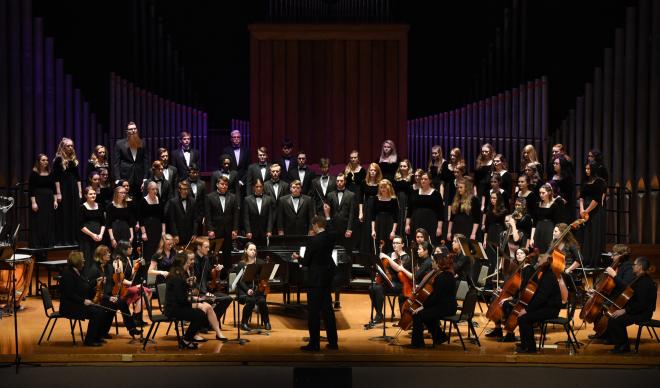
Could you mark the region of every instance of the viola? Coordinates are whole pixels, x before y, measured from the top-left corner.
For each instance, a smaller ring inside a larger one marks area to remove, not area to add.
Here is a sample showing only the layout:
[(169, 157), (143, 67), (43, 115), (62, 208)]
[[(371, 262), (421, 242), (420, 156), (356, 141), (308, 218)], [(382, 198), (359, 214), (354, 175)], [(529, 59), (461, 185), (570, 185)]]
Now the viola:
[(123, 285), (124, 280), (125, 276), (122, 270), (121, 260), (116, 258), (115, 262), (119, 261), (115, 267), (115, 271), (113, 274), (113, 283), (114, 283), (111, 295), (119, 298), (124, 299), (128, 292), (128, 288)]
[[(602, 308), (606, 298), (610, 296), (616, 285), (615, 279), (606, 273), (603, 273), (596, 282), (593, 292), (584, 305), (580, 313), (580, 318), (589, 323), (595, 322), (600, 316), (602, 312)], [(614, 261), (610, 267), (616, 270), (620, 266), (622, 257), (628, 258), (628, 255), (617, 255)]]

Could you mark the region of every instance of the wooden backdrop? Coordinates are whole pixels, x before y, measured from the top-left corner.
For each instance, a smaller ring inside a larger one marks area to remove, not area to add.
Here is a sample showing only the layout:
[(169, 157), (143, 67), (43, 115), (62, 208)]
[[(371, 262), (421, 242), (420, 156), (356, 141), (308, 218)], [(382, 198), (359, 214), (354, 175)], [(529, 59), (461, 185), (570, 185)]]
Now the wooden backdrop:
[(360, 149), (362, 163), (377, 159), (383, 139), (393, 139), (400, 154), (406, 154), (407, 86), (407, 25), (272, 25), (250, 24), (250, 116), (252, 152), (259, 146), (268, 146), (274, 159), (278, 157), (282, 140), (287, 137), (294, 141), (296, 150), (304, 149), (307, 153), (308, 162), (316, 162), (321, 157), (330, 157), (332, 163), (343, 163), (352, 149)]

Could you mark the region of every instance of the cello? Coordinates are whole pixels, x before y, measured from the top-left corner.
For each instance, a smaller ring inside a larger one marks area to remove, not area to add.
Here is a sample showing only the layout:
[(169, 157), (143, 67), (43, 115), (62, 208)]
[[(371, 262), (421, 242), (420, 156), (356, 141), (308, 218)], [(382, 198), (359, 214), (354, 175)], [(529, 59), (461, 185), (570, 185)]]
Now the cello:
[(604, 335), (607, 329), (609, 318), (611, 318), (613, 313), (618, 310), (623, 309), (634, 294), (632, 286), (642, 276), (637, 276), (614, 300), (607, 299), (608, 305), (602, 307), (600, 316), (596, 316), (594, 323), (594, 330), (598, 336)]
[[(386, 258), (382, 257), (380, 258), (384, 273), (386, 274), (389, 281), (391, 283), (393, 278), (392, 271), (389, 260)], [(375, 283), (378, 284), (383, 284), (384, 280), (382, 279), (382, 275), (379, 273), (376, 274)], [(380, 252), (382, 252), (382, 250), (385, 244), (385, 240), (380, 240), (379, 244)], [(400, 264), (400, 260), (399, 262), (396, 264)]]
[[(596, 283), (591, 295), (586, 302), (580, 313), (580, 318), (589, 323), (593, 323), (600, 317), (605, 300), (609, 297), (616, 286), (615, 280), (608, 273), (603, 273)], [(610, 267), (615, 270), (617, 270), (621, 263), (623, 257), (627, 258), (629, 255), (616, 255), (614, 261)]]
[(426, 275), (419, 284), (416, 291), (411, 297), (406, 299), (401, 309), (401, 317), (398, 323), (399, 327), (399, 332), (403, 330), (408, 330), (412, 326), (413, 316), (415, 313), (423, 308), (424, 303), (433, 292), (433, 285), (436, 277), (444, 271), (438, 270), (433, 270), (426, 274)]
[(495, 298), (491, 303), (487, 311), (486, 316), (490, 321), (498, 322), (502, 320), (504, 313), (502, 306), (503, 301), (510, 299), (513, 299), (520, 289), (522, 282), (521, 270), (524, 266), (527, 260), (539, 255), (536, 249), (535, 251), (527, 255), (526, 259), (519, 263), (517, 265), (513, 273), (506, 281), (500, 289), (494, 292)]

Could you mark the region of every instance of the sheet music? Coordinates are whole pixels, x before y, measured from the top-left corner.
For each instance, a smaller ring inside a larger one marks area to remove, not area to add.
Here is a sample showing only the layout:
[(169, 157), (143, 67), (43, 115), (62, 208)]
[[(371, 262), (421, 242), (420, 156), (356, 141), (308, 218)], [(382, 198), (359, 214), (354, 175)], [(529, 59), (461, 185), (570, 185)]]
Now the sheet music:
[(244, 273), (246, 267), (243, 267), (239, 272), (233, 282), (231, 288), (231, 290), (236, 290), (237, 285)]
[(332, 258), (336, 267), (338, 264), (338, 253), (337, 249), (333, 249), (332, 254)]
[(305, 254), (306, 248), (305, 246), (301, 246), (300, 248), (300, 252), (299, 256), (304, 258)]
[(269, 280), (273, 280), (279, 268), (280, 264), (276, 263), (274, 266), (272, 271), (269, 277)]
[(381, 267), (380, 265), (377, 265), (375, 266), (381, 277), (387, 283), (390, 288), (393, 288), (394, 285), (393, 284), (384, 271)]

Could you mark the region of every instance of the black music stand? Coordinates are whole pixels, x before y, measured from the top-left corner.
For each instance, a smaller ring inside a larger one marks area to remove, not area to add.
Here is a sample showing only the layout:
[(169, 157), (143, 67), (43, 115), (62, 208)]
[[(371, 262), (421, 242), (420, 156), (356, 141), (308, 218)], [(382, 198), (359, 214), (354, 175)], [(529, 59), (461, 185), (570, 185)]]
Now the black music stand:
[[(382, 310), (383, 317), (382, 324), (382, 336), (370, 337), (369, 340), (374, 341), (380, 341), (391, 342), (394, 338), (394, 337), (386, 335), (386, 317), (387, 305), (386, 300), (384, 300)], [(394, 286), (391, 280), (387, 276), (381, 266), (375, 262), (374, 267), (383, 280), (383, 285), (384, 283), (388, 289), (393, 290)], [(390, 317), (393, 319), (393, 316)]]
[[(240, 319), (240, 303), (238, 303), (238, 296), (237, 285), (240, 280), (244, 275), (246, 268), (244, 267), (237, 275), (234, 282), (237, 286), (233, 287), (236, 292), (236, 296), (235, 299), (237, 303), (239, 311), (236, 313), (237, 319)], [(237, 324), (237, 338), (226, 341), (227, 344), (231, 343), (235, 343), (240, 345), (244, 345), (251, 340), (241, 338), (241, 329), (240, 324)], [(233, 288), (229, 284), (228, 287)]]
[[(275, 263), (266, 263), (261, 266), (261, 269), (259, 275), (256, 274), (257, 266), (256, 264), (246, 266), (246, 270), (243, 276), (244, 281), (248, 282), (252, 282), (255, 284), (257, 284), (264, 280), (267, 281), (273, 278), (277, 271), (273, 272), (276, 266), (279, 271), (279, 264)], [(270, 331), (260, 328), (255, 328), (257, 329), (252, 329), (245, 334), (255, 334), (270, 335)]]
[(16, 298), (16, 285), (15, 266), (16, 262), (15, 253), (15, 247), (18, 233), (20, 229), (20, 224), (18, 224), (14, 231), (13, 235), (11, 237), (10, 244), (6, 246), (0, 247), (0, 269), (8, 270), (11, 272), (12, 282), (10, 294), (7, 301), (9, 307), (10, 300), (13, 304), (12, 309), (14, 320), (15, 358), (14, 363), (10, 363), (3, 366), (15, 365), (17, 374), (21, 363), (21, 359), (19, 351), (19, 340), (17, 314), (16, 307), (17, 307)]

